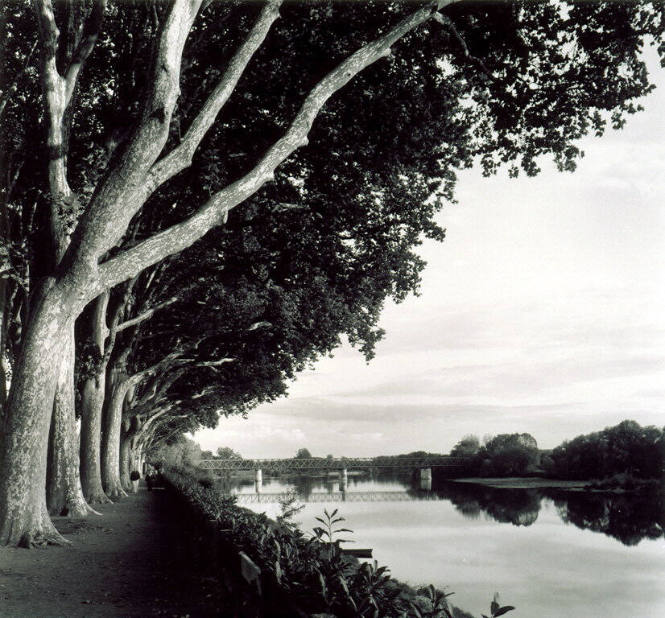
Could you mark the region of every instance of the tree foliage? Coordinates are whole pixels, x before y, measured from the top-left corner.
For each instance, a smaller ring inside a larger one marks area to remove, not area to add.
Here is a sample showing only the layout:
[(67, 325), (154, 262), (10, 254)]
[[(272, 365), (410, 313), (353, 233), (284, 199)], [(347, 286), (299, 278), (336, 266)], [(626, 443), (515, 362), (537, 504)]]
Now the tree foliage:
[(551, 461), (548, 472), (560, 478), (569, 479), (600, 479), (623, 473), (628, 473), (639, 478), (662, 478), (665, 467), (665, 432), (653, 426), (642, 427), (636, 421), (626, 420), (613, 427), (608, 427), (601, 431), (579, 436), (555, 448), (550, 455)]
[(225, 460), (234, 459), (242, 459), (242, 456), (231, 448), (229, 447), (218, 447), (216, 454), (216, 458)]
[(480, 439), (475, 435), (470, 434), (463, 437), (453, 448), (450, 452), (450, 455), (454, 457), (470, 457), (476, 455), (480, 449)]
[(528, 433), (499, 434), (488, 441), (478, 452), (476, 457), (480, 464), (480, 474), (484, 476), (518, 476), (523, 474), (538, 461), (538, 449), (536, 440)]

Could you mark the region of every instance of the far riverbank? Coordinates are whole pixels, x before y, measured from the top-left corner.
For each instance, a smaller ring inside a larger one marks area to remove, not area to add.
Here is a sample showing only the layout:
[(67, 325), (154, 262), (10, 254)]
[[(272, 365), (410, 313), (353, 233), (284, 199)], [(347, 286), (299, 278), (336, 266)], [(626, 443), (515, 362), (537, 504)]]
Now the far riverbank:
[(510, 477), (504, 478), (494, 478), (474, 477), (472, 478), (466, 478), (450, 479), (450, 482), (478, 484), (495, 488), (506, 489), (520, 489), (553, 488), (576, 489), (582, 489), (592, 484), (592, 481), (561, 480), (533, 477), (533, 478)]

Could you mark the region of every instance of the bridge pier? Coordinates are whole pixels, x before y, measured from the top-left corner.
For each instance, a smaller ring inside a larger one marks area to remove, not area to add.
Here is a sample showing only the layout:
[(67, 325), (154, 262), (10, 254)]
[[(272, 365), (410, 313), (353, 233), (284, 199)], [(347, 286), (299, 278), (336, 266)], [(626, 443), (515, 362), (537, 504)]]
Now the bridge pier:
[(339, 489), (341, 492), (345, 492), (347, 488), (348, 482), (348, 473), (346, 468), (344, 468), (340, 471), (339, 482)]
[(420, 489), (426, 491), (432, 491), (432, 468), (420, 468)]
[(255, 474), (255, 490), (256, 494), (261, 492), (262, 482), (262, 470), (260, 469), (256, 469)]

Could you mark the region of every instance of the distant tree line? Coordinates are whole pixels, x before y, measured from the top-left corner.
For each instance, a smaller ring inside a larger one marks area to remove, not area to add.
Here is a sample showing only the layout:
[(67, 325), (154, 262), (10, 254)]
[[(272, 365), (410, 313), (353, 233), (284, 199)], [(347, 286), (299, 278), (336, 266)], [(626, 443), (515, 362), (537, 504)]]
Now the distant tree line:
[(643, 427), (633, 420), (626, 420), (613, 427), (608, 427), (601, 431), (579, 436), (556, 447), (549, 456), (543, 458), (543, 466), (548, 475), (564, 479), (592, 479), (605, 478), (620, 474), (629, 474), (638, 478), (658, 478), (662, 476), (665, 462), (665, 431), (653, 426)]
[(520, 476), (530, 472), (536, 472), (539, 459), (539, 452), (536, 440), (528, 433), (514, 433), (512, 434), (500, 434), (494, 437), (487, 437), (482, 446), (478, 437), (473, 435), (464, 436), (450, 452), (451, 456), (468, 458), (465, 464), (466, 474), (472, 476)]
[(500, 434), (494, 437), (485, 439), (482, 445), (478, 437), (471, 435), (464, 436), (451, 450), (450, 456), (467, 457), (466, 472), (469, 476), (519, 476), (539, 474), (555, 478), (577, 480), (601, 479), (624, 474), (643, 479), (662, 478), (665, 462), (665, 431), (653, 426), (643, 427), (633, 420), (625, 420), (617, 425), (598, 432), (582, 435), (561, 444), (551, 451), (539, 451), (536, 440), (528, 433)]

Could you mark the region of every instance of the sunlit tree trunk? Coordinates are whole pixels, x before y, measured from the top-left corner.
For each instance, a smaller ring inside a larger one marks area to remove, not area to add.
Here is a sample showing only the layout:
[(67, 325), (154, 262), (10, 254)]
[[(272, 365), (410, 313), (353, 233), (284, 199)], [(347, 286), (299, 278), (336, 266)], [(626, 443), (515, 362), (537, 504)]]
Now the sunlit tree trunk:
[(95, 374), (86, 378), (83, 384), (81, 396), (81, 420), (80, 465), (81, 481), (84, 495), (90, 504), (102, 504), (112, 502), (104, 491), (102, 483), (101, 464), (101, 437), (102, 415), (106, 390), (106, 372), (108, 361), (105, 354), (104, 341), (106, 336), (105, 321), (109, 295), (107, 291), (96, 299), (92, 318), (92, 338), (100, 359)]
[(52, 288), (39, 301), (24, 339), (21, 357), (16, 368), (4, 421), (3, 459), (0, 466), (0, 544), (16, 544), (28, 546), (44, 542), (59, 543), (65, 542), (48, 517), (46, 502), (47, 441), (62, 352), (69, 344), (73, 322), (68, 294), (60, 288)]
[(102, 471), (102, 481), (105, 492), (112, 500), (127, 495), (123, 489), (120, 479), (120, 440), (123, 404), (131, 383), (128, 379), (125, 371), (124, 362), (117, 362), (110, 368), (107, 400), (104, 407), (101, 451)]
[(133, 447), (134, 439), (134, 433), (131, 426), (132, 424), (129, 419), (123, 419), (122, 424), (122, 431), (120, 449), (120, 479), (122, 487), (128, 492), (131, 488), (130, 472), (133, 470), (132, 460), (134, 455)]
[(62, 351), (62, 357), (54, 401), (53, 412), (49, 442), (49, 452), (47, 482), (47, 505), (49, 513), (57, 515), (66, 515), (70, 517), (84, 517), (93, 512), (86, 502), (82, 490), (79, 475), (78, 437), (76, 430), (74, 395), (74, 334), (71, 328), (66, 346)]

